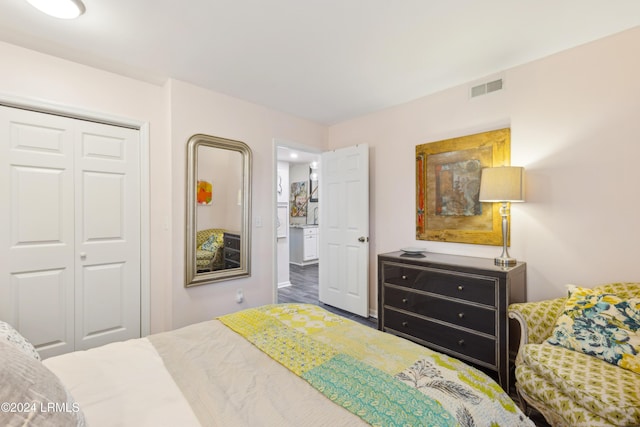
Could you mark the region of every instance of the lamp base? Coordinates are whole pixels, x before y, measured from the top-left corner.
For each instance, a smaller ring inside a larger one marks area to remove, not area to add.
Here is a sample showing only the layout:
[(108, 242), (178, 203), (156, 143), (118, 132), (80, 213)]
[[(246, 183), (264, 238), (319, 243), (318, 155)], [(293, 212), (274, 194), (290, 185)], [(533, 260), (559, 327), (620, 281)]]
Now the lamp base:
[(505, 267), (511, 267), (516, 265), (518, 261), (514, 258), (507, 257), (501, 256), (502, 257), (498, 257), (494, 258), (494, 263), (496, 266)]

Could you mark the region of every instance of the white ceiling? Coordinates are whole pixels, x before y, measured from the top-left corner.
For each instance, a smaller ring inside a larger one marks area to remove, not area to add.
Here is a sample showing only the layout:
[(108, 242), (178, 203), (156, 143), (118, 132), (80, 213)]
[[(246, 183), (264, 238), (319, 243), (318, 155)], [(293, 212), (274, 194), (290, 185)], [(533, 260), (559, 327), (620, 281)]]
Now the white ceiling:
[[(331, 124), (418, 98), (452, 86), (479, 79), (523, 63), (640, 25), (640, 0), (262, 0), (84, 0), (87, 11), (80, 19), (69, 21), (47, 17), (22, 0), (1, 0), (0, 5), (0, 40), (155, 83), (161, 84), (168, 78), (174, 78), (321, 123)], [(2, 57), (2, 65), (10, 60)]]
[(314, 152), (305, 151), (302, 149), (292, 148), (287, 146), (277, 145), (277, 159), (281, 161), (285, 161), (291, 163), (305, 163), (309, 164), (312, 162), (320, 162), (320, 153)]

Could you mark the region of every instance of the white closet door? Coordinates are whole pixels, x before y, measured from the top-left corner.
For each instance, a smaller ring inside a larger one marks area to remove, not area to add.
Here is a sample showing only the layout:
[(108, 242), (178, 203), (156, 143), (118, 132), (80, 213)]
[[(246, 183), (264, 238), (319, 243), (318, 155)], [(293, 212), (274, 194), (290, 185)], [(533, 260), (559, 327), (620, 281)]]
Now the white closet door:
[(140, 336), (140, 192), (138, 131), (62, 117), (0, 106), (0, 252), (0, 275), (7, 280), (0, 281), (0, 318), (12, 324), (34, 344), (43, 357)]
[(76, 349), (84, 349), (140, 336), (140, 192), (138, 131), (124, 128), (88, 122), (79, 122), (75, 169), (76, 200), (75, 207), (75, 240), (76, 246), (75, 279), (76, 283), (75, 324)]
[(74, 160), (73, 123), (64, 118), (0, 106), (0, 157), (2, 161), (2, 173), (0, 179), (0, 197), (2, 208), (0, 214), (1, 238), (3, 255), (0, 259), (2, 276), (0, 283), (0, 318), (12, 324), (40, 350), (56, 354), (74, 350), (74, 211), (74, 187), (73, 166)]

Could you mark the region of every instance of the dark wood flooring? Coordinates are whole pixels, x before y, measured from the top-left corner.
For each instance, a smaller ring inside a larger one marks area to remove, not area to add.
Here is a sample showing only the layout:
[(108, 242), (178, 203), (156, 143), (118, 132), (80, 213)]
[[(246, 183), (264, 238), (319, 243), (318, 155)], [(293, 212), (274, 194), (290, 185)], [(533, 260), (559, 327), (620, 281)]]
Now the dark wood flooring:
[[(318, 305), (329, 311), (343, 316), (373, 328), (377, 328), (377, 319), (371, 317), (365, 318), (336, 308), (322, 303), (318, 299), (318, 265), (308, 265), (303, 267), (290, 264), (290, 278), (291, 286), (278, 289), (278, 303), (308, 303)], [(527, 415), (533, 420), (537, 427), (550, 427), (544, 418), (536, 411), (531, 409)], [(512, 398), (517, 402), (519, 401), (518, 397), (512, 392)]]
[(326, 310), (358, 322), (370, 327), (377, 328), (377, 319), (371, 317), (365, 318), (339, 309), (325, 304), (319, 301), (318, 296), (318, 264), (308, 265), (303, 267), (290, 264), (290, 278), (291, 286), (278, 289), (278, 303), (308, 303), (320, 306)]

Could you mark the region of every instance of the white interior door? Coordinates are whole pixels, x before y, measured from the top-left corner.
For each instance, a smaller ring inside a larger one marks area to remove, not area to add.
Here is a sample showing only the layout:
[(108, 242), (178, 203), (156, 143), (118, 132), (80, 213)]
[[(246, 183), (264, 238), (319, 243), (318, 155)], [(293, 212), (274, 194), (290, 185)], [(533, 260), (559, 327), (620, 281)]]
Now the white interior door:
[(6, 278), (0, 282), (0, 318), (12, 324), (35, 345), (42, 356), (46, 357), (113, 341), (140, 336), (140, 192), (138, 131), (35, 112), (0, 106), (0, 199), (3, 203), (0, 212), (0, 251), (0, 276)]
[(320, 216), (319, 227), (320, 235), (319, 300), (324, 303), (368, 318), (369, 310), (368, 277), (369, 227), (369, 190), (368, 167), (368, 145), (361, 144), (321, 154), (320, 194)]

